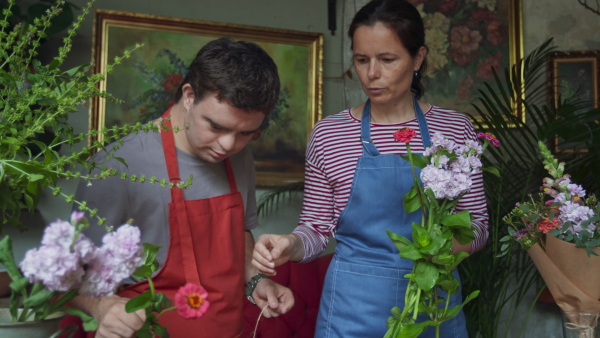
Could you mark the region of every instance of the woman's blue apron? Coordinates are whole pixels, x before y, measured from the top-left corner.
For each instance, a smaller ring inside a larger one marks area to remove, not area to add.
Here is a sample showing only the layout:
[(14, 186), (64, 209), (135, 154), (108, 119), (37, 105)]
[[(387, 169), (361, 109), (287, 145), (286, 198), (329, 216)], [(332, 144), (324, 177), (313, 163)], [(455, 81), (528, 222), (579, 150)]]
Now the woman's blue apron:
[[(412, 272), (413, 262), (399, 257), (398, 251), (385, 231), (387, 230), (411, 239), (411, 223), (421, 223), (421, 210), (405, 215), (403, 204), (403, 197), (411, 188), (414, 182), (410, 163), (395, 154), (380, 154), (370, 138), (370, 101), (366, 102), (362, 115), (361, 126), (361, 137), (363, 145), (363, 156), (358, 159), (357, 165), (348, 202), (338, 221), (336, 235), (336, 251), (326, 275), (320, 306), (315, 337), (320, 338), (345, 337), (383, 337), (387, 331), (386, 322), (391, 315), (391, 310), (395, 305), (403, 309), (407, 280), (404, 275)], [(441, 326), (441, 337), (468, 337), (463, 311)], [(429, 132), (423, 112), (415, 98), (414, 104), (423, 143), (426, 147), (431, 145)], [(462, 297), (460, 293), (451, 298), (450, 308), (462, 302)], [(435, 328), (429, 328), (419, 337), (435, 337)], [(459, 278), (456, 270), (454, 276)], [(418, 174), (420, 169), (416, 168)]]

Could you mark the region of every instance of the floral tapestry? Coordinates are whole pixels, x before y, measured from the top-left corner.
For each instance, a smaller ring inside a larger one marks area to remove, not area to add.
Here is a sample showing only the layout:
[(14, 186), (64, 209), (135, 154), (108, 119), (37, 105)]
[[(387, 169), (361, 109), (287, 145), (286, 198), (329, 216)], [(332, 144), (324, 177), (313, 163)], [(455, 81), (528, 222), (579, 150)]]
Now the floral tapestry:
[[(493, 69), (501, 70), (513, 63), (522, 53), (521, 47), (520, 0), (408, 0), (418, 9), (422, 16), (425, 27), (425, 42), (428, 49), (427, 68), (424, 74), (423, 83), (426, 89), (422, 101), (465, 113), (476, 114), (472, 104), (477, 102), (478, 90), (483, 88), (483, 82), (493, 82)], [(357, 76), (344, 80), (347, 85), (346, 97), (350, 107), (365, 99), (363, 94), (356, 91), (362, 91)], [(355, 12), (368, 1), (348, 1), (345, 6), (344, 23), (346, 32)], [(345, 53), (344, 65), (345, 69), (351, 68), (352, 62), (349, 37), (345, 37), (344, 43)]]

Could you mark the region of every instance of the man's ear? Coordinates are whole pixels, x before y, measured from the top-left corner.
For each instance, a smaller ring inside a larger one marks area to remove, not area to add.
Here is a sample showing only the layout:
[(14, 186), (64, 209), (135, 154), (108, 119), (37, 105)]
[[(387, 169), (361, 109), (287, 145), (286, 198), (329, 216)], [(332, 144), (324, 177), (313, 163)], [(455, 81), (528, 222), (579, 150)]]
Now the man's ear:
[(186, 109), (188, 109), (193, 105), (195, 98), (194, 90), (193, 89), (189, 83), (186, 83), (186, 84), (182, 86), (182, 95), (181, 100), (183, 100), (183, 102), (182, 102)]

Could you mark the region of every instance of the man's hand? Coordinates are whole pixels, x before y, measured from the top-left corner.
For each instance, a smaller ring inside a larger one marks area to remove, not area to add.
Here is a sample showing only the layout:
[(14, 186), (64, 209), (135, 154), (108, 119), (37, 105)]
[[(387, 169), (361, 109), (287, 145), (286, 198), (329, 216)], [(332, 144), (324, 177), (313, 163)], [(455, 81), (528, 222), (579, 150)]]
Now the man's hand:
[(279, 284), (268, 278), (260, 280), (255, 289), (252, 296), (255, 301), (257, 306), (262, 310), (267, 304), (269, 305), (264, 311), (263, 315), (267, 318), (276, 317), (289, 311), (293, 306), (295, 302), (292, 291), (288, 288)]
[(141, 328), (146, 319), (145, 310), (141, 309), (132, 313), (125, 312), (125, 305), (130, 299), (124, 298), (114, 295), (100, 299), (96, 308), (91, 311), (91, 315), (97, 320), (99, 325), (95, 337), (100, 338), (127, 338), (135, 336), (135, 331)]

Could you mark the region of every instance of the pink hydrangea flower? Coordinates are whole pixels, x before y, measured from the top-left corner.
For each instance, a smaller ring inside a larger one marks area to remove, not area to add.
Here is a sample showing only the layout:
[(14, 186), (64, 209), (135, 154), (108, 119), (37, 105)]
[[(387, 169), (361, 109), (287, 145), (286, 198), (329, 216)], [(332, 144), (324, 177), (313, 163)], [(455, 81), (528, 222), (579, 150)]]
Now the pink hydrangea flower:
[(187, 283), (186, 285), (180, 288), (174, 298), (174, 304), (178, 309), (178, 314), (187, 319), (193, 319), (202, 317), (207, 311), (210, 304), (207, 299), (208, 295), (207, 291), (202, 286), (197, 284)]

